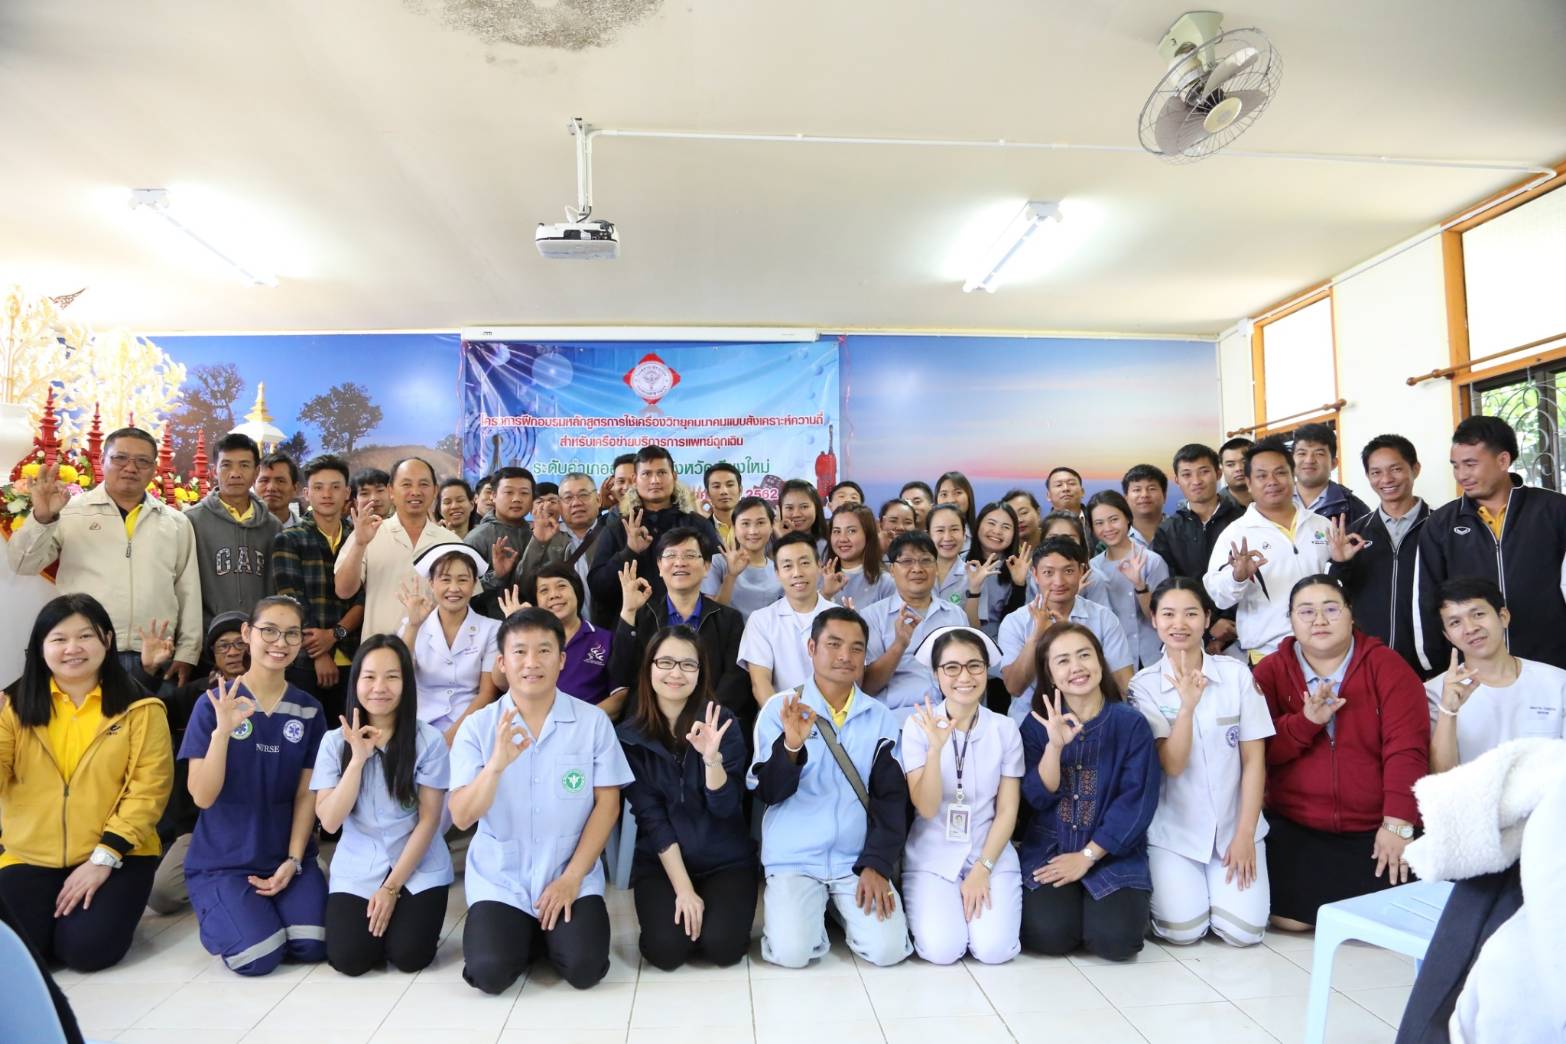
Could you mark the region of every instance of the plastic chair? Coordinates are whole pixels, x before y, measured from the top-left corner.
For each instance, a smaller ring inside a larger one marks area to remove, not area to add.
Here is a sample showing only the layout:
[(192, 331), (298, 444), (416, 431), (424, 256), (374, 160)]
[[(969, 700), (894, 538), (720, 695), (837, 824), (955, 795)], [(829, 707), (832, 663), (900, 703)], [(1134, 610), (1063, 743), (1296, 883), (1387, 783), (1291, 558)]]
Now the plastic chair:
[(8, 925), (0, 922), (0, 982), (5, 984), (5, 1003), (0, 1006), (0, 1040), (26, 1042), (30, 1044), (63, 1044), (66, 1039), (45, 980), (28, 948), (19, 935)]
[(1453, 886), (1451, 882), (1420, 881), (1321, 906), (1318, 912), (1314, 942), (1311, 977), (1304, 1042), (1318, 1044), (1326, 1039), (1326, 1026), (1335, 951), (1345, 940), (1360, 940), (1422, 961)]

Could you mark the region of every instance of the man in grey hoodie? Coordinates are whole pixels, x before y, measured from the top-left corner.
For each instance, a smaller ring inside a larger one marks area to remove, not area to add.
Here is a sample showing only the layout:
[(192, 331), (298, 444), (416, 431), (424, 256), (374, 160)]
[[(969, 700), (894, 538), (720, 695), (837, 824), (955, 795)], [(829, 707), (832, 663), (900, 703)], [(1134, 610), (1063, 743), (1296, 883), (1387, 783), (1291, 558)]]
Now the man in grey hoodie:
[(203, 626), (208, 628), (214, 617), (226, 612), (243, 612), (248, 616), (257, 601), (270, 592), (269, 560), (272, 543), (282, 526), (251, 489), (260, 461), (260, 452), (254, 441), (244, 434), (231, 433), (217, 443), (217, 483), (211, 493), (185, 513), (194, 528), (202, 590)]

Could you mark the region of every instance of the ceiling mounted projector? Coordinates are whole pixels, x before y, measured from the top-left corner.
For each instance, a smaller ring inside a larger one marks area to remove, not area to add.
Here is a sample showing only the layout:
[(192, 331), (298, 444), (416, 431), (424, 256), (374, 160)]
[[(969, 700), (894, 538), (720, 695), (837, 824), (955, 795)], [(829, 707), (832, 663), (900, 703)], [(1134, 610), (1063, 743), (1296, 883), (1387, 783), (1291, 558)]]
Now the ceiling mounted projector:
[(567, 221), (560, 223), (539, 223), (535, 232), (535, 244), (542, 258), (554, 260), (611, 260), (618, 257), (619, 241), (615, 224), (603, 219), (592, 219), (591, 130), (580, 118), (572, 118), (567, 129), (577, 138), (577, 207), (566, 206)]

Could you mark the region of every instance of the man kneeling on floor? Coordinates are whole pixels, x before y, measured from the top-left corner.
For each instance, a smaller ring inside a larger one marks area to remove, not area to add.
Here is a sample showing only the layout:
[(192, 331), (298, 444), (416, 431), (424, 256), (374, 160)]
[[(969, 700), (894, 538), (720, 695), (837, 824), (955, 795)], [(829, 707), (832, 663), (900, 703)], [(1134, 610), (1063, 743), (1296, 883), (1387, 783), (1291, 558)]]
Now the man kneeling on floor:
[(762, 860), (766, 874), (762, 957), (784, 967), (803, 967), (829, 950), (824, 916), (828, 907), (844, 927), (848, 945), (857, 956), (879, 966), (895, 965), (911, 953), (906, 917), (891, 879), (907, 835), (907, 786), (896, 757), (897, 721), (882, 703), (864, 693), (855, 682), (863, 672), (869, 628), (855, 611), (841, 607), (824, 610), (814, 620), (808, 645), (814, 676), (799, 688), (775, 695), (761, 710), (755, 730), (755, 761), (748, 783), (767, 807), (762, 826)]

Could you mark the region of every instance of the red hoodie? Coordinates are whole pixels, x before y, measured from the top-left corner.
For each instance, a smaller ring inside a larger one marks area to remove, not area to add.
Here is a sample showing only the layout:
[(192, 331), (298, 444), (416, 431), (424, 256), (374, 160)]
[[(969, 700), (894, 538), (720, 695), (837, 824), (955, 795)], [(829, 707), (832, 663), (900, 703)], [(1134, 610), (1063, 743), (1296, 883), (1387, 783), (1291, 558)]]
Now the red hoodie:
[(1305, 681), (1295, 652), (1296, 638), (1285, 637), (1278, 650), (1255, 665), (1254, 677), (1268, 704), (1277, 734), (1266, 740), (1267, 782), (1265, 808), (1306, 827), (1333, 832), (1375, 831), (1387, 816), (1417, 824), (1419, 818), (1412, 785), (1427, 773), (1430, 730), (1428, 702), (1422, 683), (1405, 661), (1376, 638), (1356, 629), (1352, 656), (1338, 693), (1346, 703), (1336, 714), (1335, 738), (1303, 715)]

